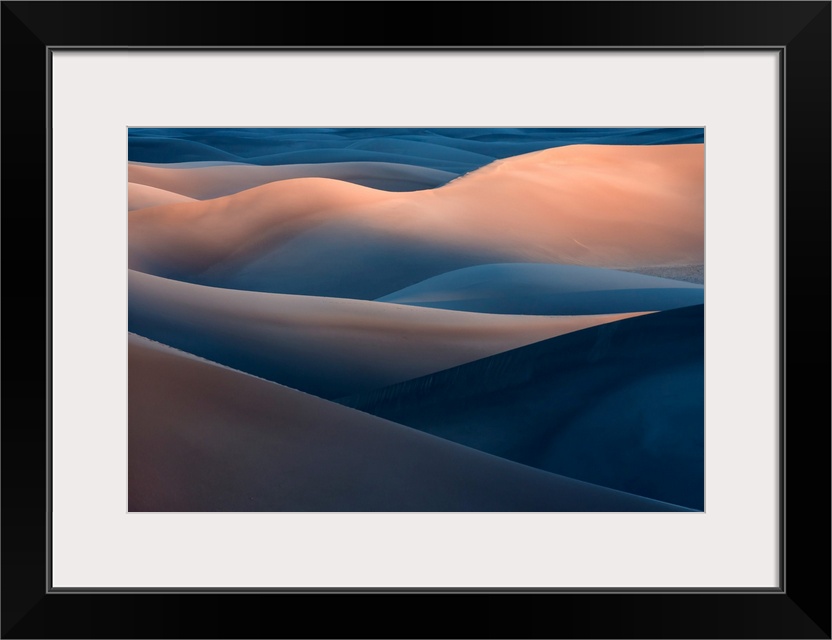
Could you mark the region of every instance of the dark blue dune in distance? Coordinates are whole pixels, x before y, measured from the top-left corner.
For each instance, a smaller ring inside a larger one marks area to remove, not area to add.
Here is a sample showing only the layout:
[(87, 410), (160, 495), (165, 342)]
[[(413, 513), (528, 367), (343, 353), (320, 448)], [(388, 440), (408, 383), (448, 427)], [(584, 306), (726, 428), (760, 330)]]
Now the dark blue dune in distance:
[(438, 169), (461, 175), (499, 159), (565, 145), (584, 144), (645, 145), (699, 143), (704, 142), (704, 130), (700, 128), (245, 128), (233, 129), (211, 128), (130, 128), (128, 132), (128, 157), (130, 161), (150, 163), (171, 163), (200, 161), (235, 162), (259, 165), (363, 161), (395, 162)]
[(704, 509), (704, 305), (697, 305), (611, 323), (564, 335), (372, 392), (337, 400), (343, 404), (491, 454), (558, 474), (698, 510)]
[(704, 286), (618, 270), (569, 265), (538, 263), (505, 263), (474, 266), (448, 272), (407, 287), (378, 299), (383, 302), (452, 310), (504, 314), (541, 315), (571, 315), (660, 311), (704, 303)]

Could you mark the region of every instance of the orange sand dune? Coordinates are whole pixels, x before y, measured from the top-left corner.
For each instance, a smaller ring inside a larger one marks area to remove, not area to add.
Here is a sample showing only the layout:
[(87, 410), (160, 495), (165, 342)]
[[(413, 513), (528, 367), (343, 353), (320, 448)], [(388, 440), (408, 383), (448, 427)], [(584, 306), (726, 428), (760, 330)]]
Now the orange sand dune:
[(570, 332), (638, 315), (633, 313), (577, 316), (521, 316), (453, 311), (359, 300), (276, 294), (214, 288), (175, 281), (129, 271), (130, 331), (282, 384), (330, 398), (372, 390)]
[(681, 510), (670, 505), (566, 478), (501, 459), (290, 389), (234, 371), (133, 335), (129, 336), (129, 371), (128, 510), (133, 511), (662, 511)]
[[(183, 279), (231, 260), (252, 259), (274, 250), (297, 235), (329, 226), (347, 227), (395, 241), (441, 243), (460, 251), (490, 251), (508, 261), (544, 262), (609, 267), (639, 267), (657, 265), (702, 264), (704, 257), (704, 157), (702, 144), (648, 146), (573, 145), (499, 160), (435, 190), (400, 193), (383, 192), (335, 180), (310, 178), (281, 181), (215, 200), (147, 208), (129, 217), (130, 268)], [(322, 261), (332, 249), (329, 238), (320, 248)], [(314, 243), (306, 249), (315, 252)]]
[(203, 166), (186, 163), (162, 165), (128, 163), (128, 181), (152, 186), (201, 200), (225, 196), (275, 181), (308, 177), (321, 177), (365, 184), (396, 191), (428, 188), (454, 179), (454, 174), (430, 168), (385, 162), (336, 162), (331, 163), (264, 166), (240, 164), (222, 164)]
[(342, 216), (347, 209), (358, 210), (374, 203), (388, 201), (391, 194), (344, 182), (318, 178), (308, 178), (271, 183), (232, 195), (211, 200), (147, 208), (130, 216), (128, 223), (129, 267), (154, 273), (201, 271), (242, 253), (253, 254), (282, 243), (307, 229)]
[(181, 194), (150, 186), (128, 182), (128, 211), (131, 211), (148, 207), (187, 202), (193, 202), (195, 199)]

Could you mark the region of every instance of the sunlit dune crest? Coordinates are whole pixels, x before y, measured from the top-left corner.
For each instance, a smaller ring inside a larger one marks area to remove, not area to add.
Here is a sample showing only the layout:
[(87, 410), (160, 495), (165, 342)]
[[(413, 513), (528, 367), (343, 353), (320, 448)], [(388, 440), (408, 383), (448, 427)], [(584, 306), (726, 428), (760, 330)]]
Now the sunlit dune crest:
[(501, 160), (425, 196), (446, 199), (464, 231), (480, 241), (512, 246), (521, 254), (530, 246), (529, 254), (541, 254), (541, 262), (610, 266), (646, 263), (701, 262), (703, 258), (704, 218), (704, 145), (620, 146), (573, 145)]
[(256, 256), (264, 248), (279, 245), (303, 231), (331, 220), (353, 210), (391, 199), (391, 194), (341, 181), (319, 178), (306, 178), (271, 183), (225, 197), (210, 200), (148, 208), (129, 218), (129, 267), (163, 275), (168, 271), (189, 273), (201, 271), (235, 255), (249, 253)]
[(157, 206), (164, 205), (188, 202), (194, 202), (193, 198), (178, 193), (147, 185), (128, 182), (128, 211)]
[(163, 189), (201, 200), (210, 199), (228, 195), (275, 181), (308, 177), (320, 177), (340, 180), (388, 191), (407, 191), (437, 187), (455, 178), (456, 174), (431, 168), (387, 162), (335, 162), (329, 163), (264, 166), (244, 164), (213, 164), (209, 166), (193, 166), (189, 163), (166, 165), (151, 165), (132, 163), (128, 164), (128, 177), (130, 181)]
[(505, 460), (266, 381), (195, 358), (131, 334), (129, 338), (129, 374), (128, 511), (676, 511), (679, 507), (559, 476)]
[[(622, 268), (698, 264), (704, 261), (704, 150), (702, 144), (650, 146), (572, 145), (499, 160), (437, 189), (398, 193), (384, 192), (336, 180), (303, 178), (273, 183), (214, 200), (154, 207), (130, 215), (130, 268), (187, 280), (234, 257), (237, 263), (272, 252), (298, 234), (330, 225), (348, 225), (358, 233), (381, 234), (393, 241), (442, 243), (459, 251), (494, 252), (506, 262), (544, 262)], [(317, 259), (327, 259), (322, 247), (317, 255), (314, 245), (306, 248)], [(338, 251), (327, 244), (326, 251)]]
[(635, 312), (555, 317), (475, 313), (399, 305), (380, 302), (229, 290), (190, 284), (129, 271), (129, 326), (131, 331), (246, 372), (328, 398), (372, 390), (567, 333), (639, 315)]

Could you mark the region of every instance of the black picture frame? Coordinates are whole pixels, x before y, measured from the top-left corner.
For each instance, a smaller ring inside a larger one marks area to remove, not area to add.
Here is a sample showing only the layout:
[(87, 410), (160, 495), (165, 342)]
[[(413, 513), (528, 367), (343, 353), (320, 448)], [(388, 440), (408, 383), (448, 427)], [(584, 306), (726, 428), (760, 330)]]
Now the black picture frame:
[[(398, 3), (240, 2), (2, 2), (2, 284), (4, 352), (2, 362), (2, 638), (506, 637), (591, 638), (830, 638), (830, 295), (830, 2), (658, 2), (402, 2)], [(50, 521), (50, 388), (48, 233), (50, 223), (49, 76), (51, 51), (63, 48), (131, 48), (462, 48), (470, 50), (544, 48), (666, 49), (765, 49), (779, 52), (781, 79), (781, 329), (781, 583), (773, 590), (726, 590), (392, 591), (222, 591), (56, 591), (50, 587), (48, 544)]]

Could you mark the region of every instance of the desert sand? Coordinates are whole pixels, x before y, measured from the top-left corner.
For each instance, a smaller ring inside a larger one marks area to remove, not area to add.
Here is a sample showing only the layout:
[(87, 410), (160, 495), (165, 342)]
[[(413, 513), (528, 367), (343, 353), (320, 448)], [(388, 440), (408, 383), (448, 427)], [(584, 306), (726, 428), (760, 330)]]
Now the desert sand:
[[(396, 194), (325, 178), (300, 178), (275, 182), (217, 199), (147, 208), (132, 214), (129, 221), (130, 267), (148, 273), (222, 287), (327, 295), (333, 272), (357, 285), (355, 292), (346, 287), (342, 297), (379, 297), (455, 268), (500, 262), (542, 262), (616, 268), (701, 264), (704, 259), (703, 188), (704, 155), (702, 144), (652, 146), (573, 145), (499, 160), (437, 189)], [(394, 282), (378, 265), (389, 264), (391, 246), (401, 255), (407, 269)], [(304, 291), (285, 289), (287, 269), (303, 275)], [(455, 256), (455, 264), (442, 260), (443, 254)]]
[(129, 328), (133, 332), (228, 366), (327, 398), (332, 398), (372, 390), (563, 334), (629, 317), (634, 314), (604, 314), (560, 317), (473, 313), (424, 308), (371, 301), (274, 294), (216, 288), (177, 282), (133, 271), (129, 273)]
[(640, 145), (702, 143), (705, 134), (701, 128), (504, 128), (461, 128), (455, 127), (427, 128), (255, 128), (251, 129), (165, 128), (129, 128), (129, 161), (149, 163), (182, 164), (188, 162), (232, 162), (263, 166), (305, 163), (327, 163), (364, 161), (389, 162), (466, 173), (498, 159), (566, 145), (585, 144)]
[(134, 335), (129, 336), (129, 409), (128, 478), (129, 511), (674, 511), (677, 507), (551, 474), (495, 457), (178, 352)]
[(578, 266), (532, 263), (510, 263), (474, 266), (442, 274), (383, 297), (378, 301), (435, 308), (492, 313), (556, 315), (658, 311), (704, 303), (704, 287), (693, 284), (622, 271)]
[(683, 511), (704, 509), (704, 133), (703, 129), (505, 128), (129, 128), (128, 167), (129, 511)]
[(132, 211), (143, 208), (178, 203), (191, 202), (195, 199), (178, 193), (147, 185), (128, 182), (128, 211)]
[(700, 510), (704, 508), (704, 305), (695, 305), (610, 323), (546, 340), (369, 393), (337, 400), (343, 404), (488, 453), (563, 475)]
[(455, 178), (457, 174), (430, 168), (386, 162), (335, 162), (329, 163), (262, 166), (234, 163), (178, 163), (173, 165), (130, 163), (128, 167), (128, 179), (132, 182), (159, 188), (201, 200), (210, 199), (232, 194), (271, 182), (308, 177), (317, 177), (335, 179), (386, 191), (405, 191), (434, 188), (446, 183)]

